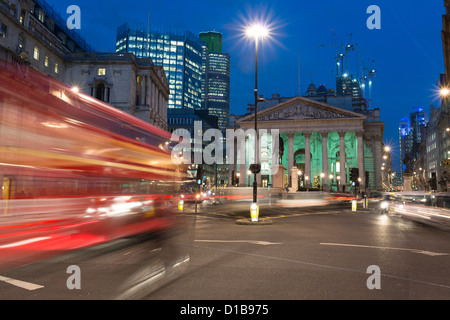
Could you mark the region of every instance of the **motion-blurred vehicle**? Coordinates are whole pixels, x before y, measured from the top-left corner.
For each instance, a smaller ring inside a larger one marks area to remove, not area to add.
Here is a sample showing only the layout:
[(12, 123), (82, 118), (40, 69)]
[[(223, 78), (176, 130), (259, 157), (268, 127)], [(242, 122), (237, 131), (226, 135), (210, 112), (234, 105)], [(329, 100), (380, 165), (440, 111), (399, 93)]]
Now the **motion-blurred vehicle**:
[(0, 203), (0, 270), (31, 262), (60, 253), (130, 236), (154, 232), (162, 232), (178, 225), (176, 207), (181, 190), (180, 186), (186, 175), (185, 170), (171, 160), (171, 134), (67, 86), (30, 68), (14, 65), (8, 65), (0, 63), (0, 181), (2, 188)]

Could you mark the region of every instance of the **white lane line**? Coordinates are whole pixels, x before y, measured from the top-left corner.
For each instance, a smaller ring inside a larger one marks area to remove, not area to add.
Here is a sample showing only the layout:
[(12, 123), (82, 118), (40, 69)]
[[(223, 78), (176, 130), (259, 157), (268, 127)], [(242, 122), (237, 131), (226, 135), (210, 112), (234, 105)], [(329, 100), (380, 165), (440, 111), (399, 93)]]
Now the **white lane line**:
[(279, 245), (283, 243), (275, 243), (264, 241), (243, 240), (195, 240), (196, 242), (200, 242), (219, 243), (248, 243), (258, 245), (268, 246), (269, 245)]
[(9, 244), (0, 246), (0, 250), (1, 249), (16, 247), (21, 246), (45, 240), (52, 238), (50, 237), (37, 237), (39, 238), (34, 238)]
[(408, 251), (414, 253), (422, 254), (430, 256), (442, 256), (449, 255), (449, 253), (438, 253), (424, 250), (416, 249), (399, 248), (389, 247), (372, 246), (364, 245), (347, 244), (331, 243), (320, 243), (321, 245), (336, 246), (352, 247), (369, 248), (376, 249), (395, 250)]
[(27, 290), (32, 291), (39, 289), (44, 288), (44, 286), (39, 285), (23, 281), (5, 277), (1, 276), (0, 277), (0, 281), (2, 281), (10, 284)]

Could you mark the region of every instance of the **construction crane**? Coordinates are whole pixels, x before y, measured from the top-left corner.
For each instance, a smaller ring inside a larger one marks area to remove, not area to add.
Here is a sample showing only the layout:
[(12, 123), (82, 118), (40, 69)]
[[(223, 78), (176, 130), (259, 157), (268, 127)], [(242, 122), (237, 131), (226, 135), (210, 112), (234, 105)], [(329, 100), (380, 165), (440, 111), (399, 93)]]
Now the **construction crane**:
[(356, 54), (359, 60), (360, 67), (362, 71), (361, 77), (360, 80), (361, 86), (363, 89), (364, 95), (365, 93), (366, 83), (368, 83), (369, 90), (369, 94), (368, 101), (372, 101), (372, 92), (373, 82), (372, 78), (374, 78), (376, 74), (376, 69), (374, 68), (375, 62), (376, 61), (372, 60), (370, 65), (368, 66), (365, 64), (359, 52), (359, 48), (357, 46), (356, 50)]
[[(327, 47), (336, 49), (336, 56), (335, 56), (337, 72), (337, 77), (341, 77), (345, 76), (349, 74), (349, 53), (354, 50), (354, 46), (351, 41), (353, 34), (350, 34), (347, 44), (342, 43), (338, 45), (335, 32), (333, 30), (334, 45), (328, 45), (322, 44), (317, 47)], [(343, 62), (345, 58), (345, 63)]]

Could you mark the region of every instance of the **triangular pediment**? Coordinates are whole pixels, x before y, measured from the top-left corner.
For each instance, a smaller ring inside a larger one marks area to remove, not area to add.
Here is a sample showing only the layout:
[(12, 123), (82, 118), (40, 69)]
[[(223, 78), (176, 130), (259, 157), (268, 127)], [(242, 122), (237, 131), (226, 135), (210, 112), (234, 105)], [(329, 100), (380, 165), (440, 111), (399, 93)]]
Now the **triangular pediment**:
[[(297, 97), (258, 112), (258, 121), (283, 121), (322, 120), (345, 119), (365, 119), (366, 117), (358, 113), (309, 99), (301, 97)], [(238, 120), (238, 123), (253, 121), (255, 116), (253, 113)]]

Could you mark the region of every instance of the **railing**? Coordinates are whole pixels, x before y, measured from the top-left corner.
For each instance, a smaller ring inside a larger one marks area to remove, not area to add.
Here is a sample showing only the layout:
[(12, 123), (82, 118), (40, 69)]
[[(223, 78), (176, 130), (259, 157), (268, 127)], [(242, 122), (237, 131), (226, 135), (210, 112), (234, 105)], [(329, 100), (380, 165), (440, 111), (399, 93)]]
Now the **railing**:
[(81, 37), (79, 33), (74, 30), (70, 30), (67, 26), (66, 22), (57, 11), (44, 0), (34, 0), (44, 11), (55, 23), (59, 28), (75, 42), (75, 44), (79, 46), (83, 51), (88, 52), (95, 52), (95, 50)]

